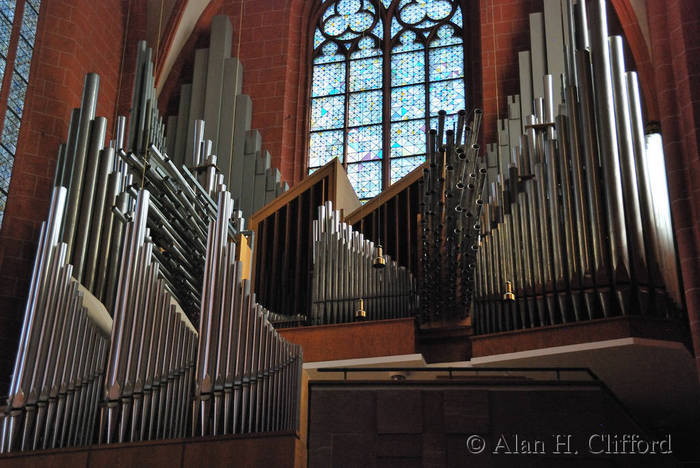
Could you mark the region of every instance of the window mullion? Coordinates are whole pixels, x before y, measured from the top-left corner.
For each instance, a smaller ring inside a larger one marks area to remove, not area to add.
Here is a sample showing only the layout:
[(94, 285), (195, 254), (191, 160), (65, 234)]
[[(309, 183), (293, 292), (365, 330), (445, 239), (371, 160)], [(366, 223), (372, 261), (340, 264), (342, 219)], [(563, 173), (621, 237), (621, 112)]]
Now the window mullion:
[(16, 3), (10, 40), (6, 60), (5, 71), (0, 89), (0, 131), (2, 130), (8, 105), (8, 101), (10, 90), (12, 77), (14, 73), (14, 64), (16, 57), (22, 23), (25, 4), (25, 0), (17, 0)]
[(426, 159), (428, 154), (428, 133), (430, 129), (430, 103), (429, 99), (430, 91), (430, 84), (431, 84), (429, 72), (429, 62), (430, 58), (429, 55), (430, 51), (429, 48), (429, 44), (425, 44), (424, 49), (424, 77), (425, 81), (424, 90), (425, 109), (426, 141)]
[(391, 182), (391, 82), (391, 59), (392, 55), (391, 42), (391, 17), (386, 16), (383, 30), (384, 38), (382, 46), (383, 57), (382, 58), (382, 190), (387, 189)]
[(347, 172), (348, 156), (348, 141), (349, 119), (350, 84), (350, 68), (351, 62), (349, 52), (345, 59), (346, 66), (345, 67), (345, 80), (344, 103), (344, 127), (343, 136), (343, 159), (342, 164)]

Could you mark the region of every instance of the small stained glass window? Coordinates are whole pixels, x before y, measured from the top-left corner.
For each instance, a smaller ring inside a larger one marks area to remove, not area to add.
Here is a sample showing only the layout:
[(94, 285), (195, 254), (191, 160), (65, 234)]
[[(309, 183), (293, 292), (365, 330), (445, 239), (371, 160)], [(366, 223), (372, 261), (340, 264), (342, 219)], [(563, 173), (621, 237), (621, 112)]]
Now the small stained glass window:
[(454, 127), (457, 111), (466, 107), (463, 32), (463, 14), (458, 0), (338, 0), (331, 2), (316, 0), (318, 20), (313, 31), (313, 51), (308, 153), (308, 174), (336, 157), (341, 161), (360, 200), (374, 197), (389, 184), (396, 182), (425, 161), (426, 143), (426, 130), (436, 125), (438, 110), (447, 111), (446, 128)]

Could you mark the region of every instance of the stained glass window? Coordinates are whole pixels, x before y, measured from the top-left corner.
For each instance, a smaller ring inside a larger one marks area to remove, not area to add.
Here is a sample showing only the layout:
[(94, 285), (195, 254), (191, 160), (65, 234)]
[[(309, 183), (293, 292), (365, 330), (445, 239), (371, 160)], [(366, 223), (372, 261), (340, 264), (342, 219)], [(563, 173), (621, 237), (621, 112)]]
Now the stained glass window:
[(310, 110), (309, 175), (336, 156), (342, 162), (359, 197), (365, 199), (375, 196), (389, 184), (396, 182), (425, 161), (426, 130), (436, 126), (438, 110), (447, 111), (446, 128), (454, 127), (457, 111), (466, 108), (463, 35), (463, 17), (459, 0), (338, 0), (331, 2), (317, 0), (315, 14), (318, 18), (313, 31), (313, 61)]
[[(25, 97), (29, 80), (31, 62), (37, 28), (40, 0), (0, 0), (0, 83), (6, 71), (11, 72), (7, 102), (3, 103), (4, 107), (4, 116), (1, 121), (0, 132), (0, 226), (2, 223), (5, 207), (24, 108)], [(13, 25), (19, 21), (19, 34), (12, 34)]]

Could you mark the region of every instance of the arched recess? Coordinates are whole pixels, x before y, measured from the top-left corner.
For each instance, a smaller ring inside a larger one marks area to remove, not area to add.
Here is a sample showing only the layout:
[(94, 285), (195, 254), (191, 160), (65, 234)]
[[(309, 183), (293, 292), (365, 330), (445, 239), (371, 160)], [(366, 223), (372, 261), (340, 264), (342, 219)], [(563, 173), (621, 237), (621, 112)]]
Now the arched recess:
[(195, 29), (204, 11), (212, 2), (212, 0), (177, 0), (163, 33), (160, 44), (161, 51), (158, 55), (156, 63), (156, 86), (159, 93), (162, 90), (163, 80), (160, 78), (167, 77), (171, 69), (180, 53)]
[[(311, 3), (307, 0), (281, 0), (274, 2), (262, 2), (258, 0), (243, 0), (243, 16), (240, 58), (243, 65), (243, 93), (250, 95), (253, 101), (253, 116), (252, 127), (260, 130), (264, 147), (270, 150), (273, 165), (281, 170), (283, 179), (292, 184), (303, 178), (303, 117), (304, 113), (303, 86), (306, 81), (305, 69), (303, 63), (306, 52), (305, 38)], [(237, 0), (211, 0), (204, 9), (169, 70), (163, 68), (159, 80), (160, 84), (159, 107), (163, 114), (175, 114), (180, 84), (192, 78), (190, 72), (196, 47), (207, 47), (211, 22), (214, 15), (223, 14), (229, 15), (234, 29), (232, 54), (237, 54), (241, 2)]]

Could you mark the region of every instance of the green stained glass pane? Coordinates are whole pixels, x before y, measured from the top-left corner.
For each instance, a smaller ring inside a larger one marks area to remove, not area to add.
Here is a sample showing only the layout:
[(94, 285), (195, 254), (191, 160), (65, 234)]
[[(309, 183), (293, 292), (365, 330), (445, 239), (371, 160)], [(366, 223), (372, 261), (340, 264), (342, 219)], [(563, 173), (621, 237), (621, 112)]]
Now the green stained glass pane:
[(391, 121), (409, 120), (424, 117), (425, 107), (425, 85), (417, 85), (392, 89), (391, 96)]
[(336, 130), (334, 131), (314, 132), (310, 134), (309, 155), (309, 166), (322, 166), (331, 160), (336, 157), (342, 162), (343, 156), (343, 130)]
[(394, 123), (391, 124), (391, 158), (401, 157), (425, 153), (426, 149), (426, 136), (425, 119)]
[(382, 91), (369, 91), (371, 92), (355, 93), (350, 95), (348, 125), (351, 127), (379, 123), (382, 121)]
[(312, 91), (312, 97), (342, 94), (345, 92), (345, 63), (333, 63), (329, 64), (315, 65), (313, 70)]
[(463, 78), (455, 80), (435, 83), (430, 83), (430, 115), (436, 115), (439, 110), (444, 110), (449, 114), (456, 113), (457, 111), (465, 108), (465, 91)]
[(391, 160), (391, 184), (395, 183), (421, 165), (425, 162), (425, 155), (394, 159)]
[(391, 59), (392, 83), (392, 87), (422, 83), (425, 81), (425, 64), (424, 53), (422, 50), (418, 52), (411, 52), (407, 53), (393, 54)]
[(351, 92), (358, 91), (365, 91), (375, 89), (381, 89), (382, 85), (382, 57), (375, 57), (356, 60), (350, 60), (350, 66), (349, 89)]
[(344, 114), (345, 110), (344, 105), (345, 96), (332, 96), (334, 97), (318, 98), (312, 99), (311, 122), (311, 131), (339, 128), (344, 127)]
[(382, 178), (381, 161), (371, 161), (361, 163), (349, 164), (347, 169), (348, 177), (355, 191), (360, 199), (365, 199), (374, 197), (381, 192)]
[(347, 136), (347, 157), (349, 163), (363, 161), (377, 160), (382, 158), (382, 130), (380, 125), (369, 126), (350, 129)]
[(430, 49), (429, 54), (429, 73), (430, 81), (446, 80), (464, 77), (463, 50), (462, 46), (451, 46), (434, 49)]

